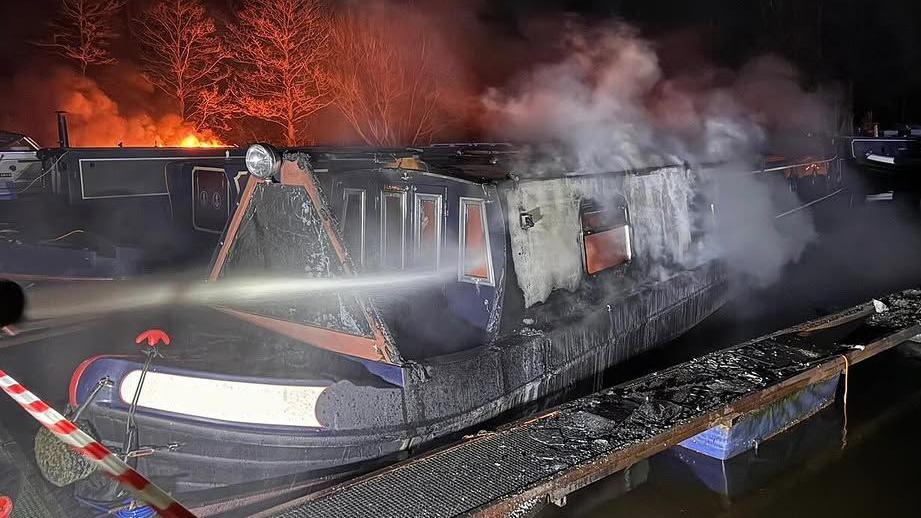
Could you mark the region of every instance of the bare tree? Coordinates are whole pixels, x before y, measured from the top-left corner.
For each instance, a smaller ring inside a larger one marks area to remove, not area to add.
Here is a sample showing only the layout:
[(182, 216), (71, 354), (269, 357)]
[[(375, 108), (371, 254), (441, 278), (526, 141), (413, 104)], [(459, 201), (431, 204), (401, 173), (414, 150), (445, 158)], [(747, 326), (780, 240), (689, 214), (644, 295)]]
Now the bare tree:
[(317, 0), (245, 0), (242, 9), (238, 14), (238, 22), (231, 31), (235, 59), (242, 68), (234, 80), (234, 99), (240, 113), (272, 123), (283, 128), (288, 146), (301, 142), (303, 124), (315, 112), (329, 105), (332, 100), (325, 63), (329, 53), (329, 33), (328, 20), (325, 6)]
[(193, 106), (189, 114), (189, 118), (195, 125), (198, 132), (206, 129), (225, 131), (231, 130), (230, 124), (232, 117), (238, 112), (233, 104), (232, 95), (223, 82), (200, 89), (196, 94)]
[(426, 35), (420, 30), (414, 31), (401, 26), (403, 40), (398, 40), (384, 31), (390, 23), (376, 23), (371, 19), (350, 12), (338, 17), (333, 34), (333, 58), (331, 62), (331, 80), (335, 89), (337, 106), (364, 142), (376, 146), (412, 145), (427, 142), (443, 127), (437, 114), (440, 94), (437, 76), (430, 60)]
[(61, 7), (56, 18), (50, 24), (51, 37), (35, 43), (39, 46), (44, 47), (61, 56), (76, 61), (80, 68), (84, 76), (88, 66), (110, 64), (115, 62), (115, 58), (111, 55), (110, 48), (112, 42), (118, 35), (115, 30), (116, 14), (125, 4), (126, 0), (61, 0)]
[(213, 19), (209, 16), (201, 0), (157, 0), (135, 20), (135, 31), (142, 49), (141, 57), (146, 74), (153, 84), (175, 99), (178, 111), (183, 120), (195, 122), (197, 126), (203, 126), (220, 106), (214, 102), (221, 99), (221, 84), (228, 76), (226, 65), (227, 51)]

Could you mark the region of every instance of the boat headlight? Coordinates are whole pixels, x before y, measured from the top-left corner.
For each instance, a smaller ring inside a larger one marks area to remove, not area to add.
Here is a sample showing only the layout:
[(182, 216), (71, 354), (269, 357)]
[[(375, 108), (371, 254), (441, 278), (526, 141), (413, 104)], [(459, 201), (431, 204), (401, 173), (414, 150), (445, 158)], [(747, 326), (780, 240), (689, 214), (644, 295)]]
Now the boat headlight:
[[(233, 423), (305, 427), (320, 427), (316, 412), (316, 403), (327, 386), (273, 384), (245, 381), (204, 378), (159, 372), (147, 372), (138, 401), (138, 407)], [(122, 380), (119, 387), (119, 398), (127, 405), (132, 401), (141, 376), (141, 370), (132, 370)]]
[(265, 144), (253, 144), (246, 150), (245, 161), (246, 167), (249, 173), (257, 177), (264, 179), (270, 178), (277, 173), (280, 168), (281, 158), (278, 152), (272, 146)]

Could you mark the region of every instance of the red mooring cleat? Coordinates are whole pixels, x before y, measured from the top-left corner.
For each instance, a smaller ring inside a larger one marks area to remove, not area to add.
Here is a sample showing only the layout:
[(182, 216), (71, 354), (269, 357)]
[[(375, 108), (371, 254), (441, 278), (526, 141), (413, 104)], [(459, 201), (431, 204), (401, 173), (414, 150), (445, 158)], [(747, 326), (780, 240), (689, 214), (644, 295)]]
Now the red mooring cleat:
[(13, 502), (9, 497), (5, 496), (0, 496), (0, 518), (8, 518), (11, 516), (13, 509)]
[(159, 329), (149, 329), (139, 334), (136, 338), (136, 344), (140, 344), (146, 339), (148, 347), (154, 347), (161, 342), (165, 345), (170, 345), (171, 340), (168, 334)]

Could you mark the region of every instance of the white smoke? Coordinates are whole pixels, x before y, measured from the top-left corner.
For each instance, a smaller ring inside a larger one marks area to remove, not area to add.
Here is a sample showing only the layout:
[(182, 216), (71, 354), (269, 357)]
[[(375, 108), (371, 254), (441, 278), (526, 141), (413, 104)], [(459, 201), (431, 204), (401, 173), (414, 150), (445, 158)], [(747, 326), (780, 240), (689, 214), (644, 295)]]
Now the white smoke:
[(505, 136), (524, 141), (553, 141), (563, 144), (573, 155), (581, 169), (587, 172), (632, 169), (670, 164), (692, 157), (703, 162), (724, 160), (754, 151), (764, 141), (764, 132), (728, 90), (719, 88), (701, 92), (684, 91), (678, 82), (665, 78), (653, 45), (628, 26), (620, 25), (612, 28), (580, 31), (571, 28), (566, 43), (567, 54), (561, 61), (536, 67), (508, 88), (489, 90), (484, 99), (487, 109), (498, 116), (497, 125)]
[[(709, 194), (717, 200), (719, 251), (747, 278), (756, 284), (768, 284), (778, 277), (784, 265), (797, 259), (815, 235), (811, 220), (799, 214), (796, 228), (780, 231), (774, 225), (778, 197), (791, 196), (762, 183), (756, 175), (742, 174), (754, 169), (770, 133), (796, 127), (815, 131), (826, 121), (823, 99), (800, 88), (794, 69), (776, 57), (757, 58), (737, 73), (701, 71), (693, 77), (668, 77), (663, 70), (653, 42), (641, 38), (634, 28), (621, 24), (593, 30), (570, 23), (565, 32), (563, 59), (536, 66), (507, 87), (491, 89), (482, 97), (495, 132), (501, 138), (530, 142), (548, 142), (562, 147), (580, 174), (690, 164), (694, 169), (707, 164), (721, 190)], [(691, 257), (688, 233), (698, 224), (687, 209), (676, 209), (675, 203), (685, 203), (691, 196), (687, 175), (676, 175), (686, 183), (656, 194), (647, 191), (665, 180), (629, 181), (623, 187), (637, 192), (623, 193), (636, 204), (634, 215), (647, 230), (681, 228), (676, 243), (639, 242), (644, 236), (637, 237), (637, 248), (645, 248), (655, 261), (690, 268), (701, 256)], [(529, 166), (532, 173), (554, 167), (535, 164)], [(723, 164), (715, 169), (708, 165)]]

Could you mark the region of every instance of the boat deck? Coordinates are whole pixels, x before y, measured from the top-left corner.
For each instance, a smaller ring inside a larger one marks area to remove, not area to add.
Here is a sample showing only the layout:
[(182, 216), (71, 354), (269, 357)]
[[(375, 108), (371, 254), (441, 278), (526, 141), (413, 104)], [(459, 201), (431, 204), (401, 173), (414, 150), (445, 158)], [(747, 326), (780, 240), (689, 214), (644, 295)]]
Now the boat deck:
[(550, 502), (564, 502), (568, 494), (668, 448), (733, 417), (765, 407), (808, 386), (843, 373), (845, 386), (849, 367), (921, 334), (921, 290), (910, 290), (728, 348), (570, 402), (536, 417), (518, 421), (492, 432), (482, 432), (454, 444), (358, 478), (269, 511), (262, 516), (303, 517), (448, 517), (461, 515), (506, 516), (529, 515)]

